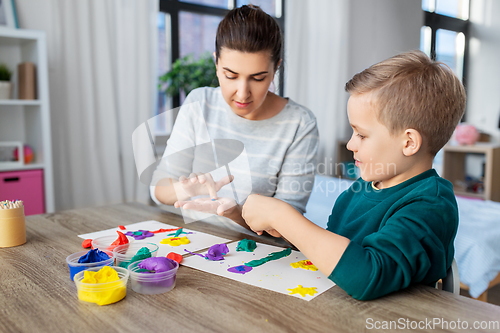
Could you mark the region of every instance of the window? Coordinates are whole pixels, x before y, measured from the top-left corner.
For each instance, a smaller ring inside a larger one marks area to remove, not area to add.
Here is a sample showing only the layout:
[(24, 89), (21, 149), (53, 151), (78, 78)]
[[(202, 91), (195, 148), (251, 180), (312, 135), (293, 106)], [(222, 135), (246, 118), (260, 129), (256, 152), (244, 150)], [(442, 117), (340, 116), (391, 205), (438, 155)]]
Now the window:
[[(251, 3), (259, 6), (267, 13), (274, 16), (283, 31), (284, 25), (283, 4), (284, 0), (174, 0), (159, 0), (158, 28), (159, 32), (158, 76), (162, 75), (170, 69), (174, 61), (187, 55), (192, 55), (196, 60), (202, 54), (208, 52), (212, 54), (215, 50), (215, 37), (218, 24), (230, 9)], [(182, 104), (182, 97), (167, 98), (164, 93), (159, 92), (158, 99), (157, 115), (161, 114)], [(155, 117), (162, 120), (156, 123), (156, 133), (168, 134), (173, 124), (173, 118), (165, 117)], [(276, 76), (278, 92), (283, 92), (283, 70), (281, 67)]]
[(469, 0), (422, 0), (422, 7), (425, 17), (425, 25), (421, 30), (421, 40), (420, 49), (433, 59), (446, 63), (462, 81), (465, 86), (466, 76), (466, 65), (469, 37)]

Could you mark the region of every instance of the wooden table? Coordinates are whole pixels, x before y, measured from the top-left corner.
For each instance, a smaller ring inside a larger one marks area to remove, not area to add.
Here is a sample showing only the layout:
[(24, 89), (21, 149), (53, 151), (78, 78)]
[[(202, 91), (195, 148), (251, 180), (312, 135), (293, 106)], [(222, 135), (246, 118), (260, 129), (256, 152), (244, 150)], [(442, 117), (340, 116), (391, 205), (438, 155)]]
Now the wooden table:
[[(500, 307), (424, 286), (416, 286), (373, 301), (357, 301), (336, 286), (309, 302), (182, 266), (178, 271), (176, 287), (168, 293), (157, 295), (144, 295), (135, 293), (129, 286), (124, 300), (106, 307), (78, 301), (75, 284), (70, 279), (65, 259), (67, 255), (81, 250), (81, 240), (77, 235), (147, 220), (153, 220), (184, 227), (182, 218), (153, 207), (132, 203), (94, 208), (65, 211), (53, 214), (30, 216), (26, 218), (27, 230), (27, 244), (17, 247), (0, 249), (0, 332), (227, 332), (361, 332), (394, 321), (393, 325), (402, 323), (408, 327), (439, 319), (451, 322), (466, 322), (471, 328), (475, 321), (500, 321)], [(235, 240), (246, 238), (243, 234), (199, 222), (189, 223), (188, 228)], [(273, 239), (254, 237), (260, 241), (276, 245)]]

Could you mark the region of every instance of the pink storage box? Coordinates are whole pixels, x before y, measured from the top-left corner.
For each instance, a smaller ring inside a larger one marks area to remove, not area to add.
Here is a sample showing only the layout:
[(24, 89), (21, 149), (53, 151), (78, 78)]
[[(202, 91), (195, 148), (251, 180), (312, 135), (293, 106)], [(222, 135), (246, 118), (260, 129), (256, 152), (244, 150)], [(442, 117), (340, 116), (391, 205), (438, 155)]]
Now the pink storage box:
[(39, 169), (34, 170), (19, 171), (5, 172), (0, 172), (0, 201), (7, 200), (22, 200), (24, 203), (24, 207), (25, 215), (41, 214), (45, 213), (43, 175), (43, 170)]

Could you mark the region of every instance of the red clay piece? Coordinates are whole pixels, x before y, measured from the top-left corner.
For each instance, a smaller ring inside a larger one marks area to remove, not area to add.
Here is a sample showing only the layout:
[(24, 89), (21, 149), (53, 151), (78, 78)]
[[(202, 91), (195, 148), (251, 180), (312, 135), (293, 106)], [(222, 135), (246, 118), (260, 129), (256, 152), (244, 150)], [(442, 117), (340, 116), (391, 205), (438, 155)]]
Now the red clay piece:
[(85, 248), (90, 248), (91, 246), (92, 239), (87, 239), (82, 242), (82, 247)]
[(126, 227), (122, 225), (119, 225), (119, 229), (124, 230), (126, 230)]
[(174, 252), (170, 252), (166, 257), (169, 259), (171, 259), (179, 263), (180, 264), (181, 260), (182, 262), (183, 256)]

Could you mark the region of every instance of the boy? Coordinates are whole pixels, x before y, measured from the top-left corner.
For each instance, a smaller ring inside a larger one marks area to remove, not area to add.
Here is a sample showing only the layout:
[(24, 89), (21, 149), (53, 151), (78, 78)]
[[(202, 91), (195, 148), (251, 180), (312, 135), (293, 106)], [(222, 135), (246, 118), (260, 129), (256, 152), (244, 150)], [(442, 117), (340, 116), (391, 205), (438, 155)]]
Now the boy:
[(432, 285), (445, 276), (454, 256), (453, 243), (458, 225), (458, 210), (451, 183), (439, 177), (432, 167), (433, 158), (449, 139), (465, 111), (465, 94), (463, 86), (446, 65), (432, 61), (419, 50), (398, 55), (374, 65), (354, 76), (346, 85), (346, 91), (350, 93), (347, 109), (353, 134), (346, 147), (353, 152), (356, 165), (360, 168), (361, 177), (336, 200), (326, 230), (315, 225), (286, 203), (276, 199), (253, 195), (248, 198), (243, 208), (243, 216), (249, 226), (259, 234), (267, 230), (274, 234), (278, 233), (292, 243), (326, 275), (349, 294), (360, 300), (373, 299), (416, 283)]

